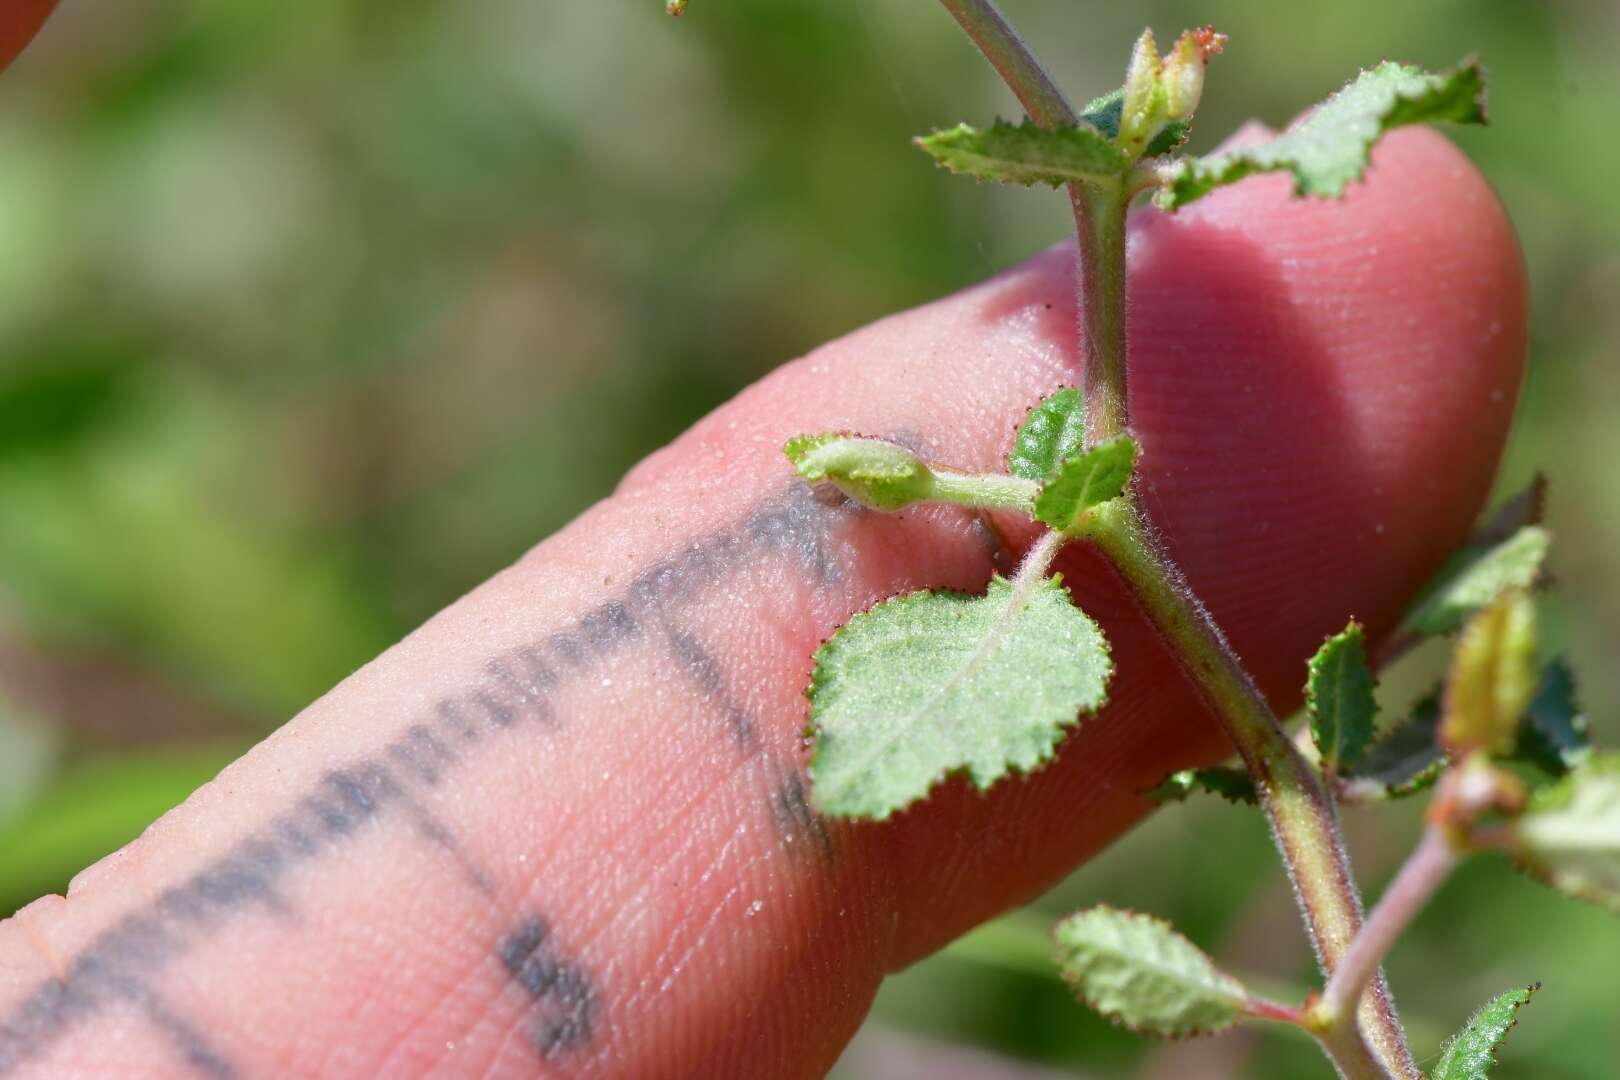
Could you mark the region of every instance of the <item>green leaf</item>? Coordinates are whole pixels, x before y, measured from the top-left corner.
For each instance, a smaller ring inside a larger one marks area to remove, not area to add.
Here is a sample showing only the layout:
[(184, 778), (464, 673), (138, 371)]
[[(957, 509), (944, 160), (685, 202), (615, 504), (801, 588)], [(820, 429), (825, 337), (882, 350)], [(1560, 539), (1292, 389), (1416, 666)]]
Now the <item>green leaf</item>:
[(1101, 442), (1090, 450), (1063, 462), (1055, 475), (1043, 485), (1034, 502), (1035, 517), (1058, 531), (1070, 530), (1091, 507), (1121, 496), (1129, 482), (1135, 467), (1137, 444), (1130, 436), (1120, 435)]
[(1535, 582), (1550, 545), (1550, 534), (1538, 525), (1528, 525), (1519, 529), (1502, 542), (1487, 546), (1470, 546), (1457, 553), (1423, 591), (1403, 625), (1411, 632), (1424, 636), (1448, 633), (1462, 625), (1469, 615), (1489, 604), (1508, 588), (1528, 588)]
[(784, 451), (802, 478), (810, 482), (830, 482), (851, 498), (873, 509), (894, 510), (929, 497), (934, 488), (934, 475), (921, 460), (903, 447), (886, 441), (838, 434), (821, 434), (795, 437), (786, 444)]
[(1520, 722), (1537, 686), (1535, 663), (1536, 635), (1534, 602), (1523, 589), (1510, 589), (1472, 618), (1461, 635), (1452, 656), (1439, 729), (1440, 742), (1458, 759), (1472, 751), (1484, 750), (1496, 756), (1512, 753)]
[(1156, 917), (1100, 906), (1070, 915), (1056, 926), (1057, 962), (1074, 995), (1103, 1015), (1139, 1033), (1167, 1037), (1214, 1033), (1228, 1028), (1240, 1018), (1248, 995), (1241, 984), (1218, 969), (1210, 959), (1167, 923)]
[(1341, 779), (1341, 791), (1349, 799), (1362, 802), (1385, 800), (1414, 794), (1431, 786), (1445, 766), (1445, 754), (1437, 739), (1440, 710), (1440, 693), (1438, 689), (1417, 703), (1409, 717), (1394, 727), (1373, 744), (1354, 769)]
[(1183, 770), (1173, 773), (1144, 793), (1146, 797), (1162, 804), (1185, 801), (1194, 791), (1202, 791), (1219, 796), (1233, 803), (1258, 804), (1258, 795), (1252, 778), (1244, 769), (1218, 766)]
[(980, 179), (1029, 185), (1042, 182), (1055, 187), (1074, 181), (1103, 181), (1117, 178), (1129, 168), (1129, 159), (1104, 135), (1089, 126), (1046, 129), (1027, 120), (1017, 125), (998, 120), (990, 129), (977, 129), (965, 124), (914, 139), (915, 144), (951, 172)]
[(1514, 536), (1523, 527), (1542, 524), (1544, 520), (1548, 483), (1544, 474), (1537, 472), (1525, 487), (1505, 500), (1491, 512), (1488, 518), (1478, 526), (1467, 542), (1471, 545), (1478, 545), (1484, 550)]
[(1566, 661), (1560, 658), (1549, 663), (1542, 669), (1539, 685), (1519, 728), (1513, 757), (1530, 763), (1554, 776), (1561, 776), (1590, 754), (1589, 723), (1577, 704), (1573, 672)]
[(1344, 631), (1327, 639), (1308, 663), (1306, 701), (1312, 735), (1320, 753), (1324, 771), (1330, 776), (1354, 767), (1360, 760), (1372, 738), (1377, 707), (1374, 695), (1374, 679), (1367, 662), (1362, 627), (1352, 620)]
[(1524, 814), (1514, 822), (1520, 868), (1565, 893), (1620, 911), (1620, 751), (1592, 755), (1555, 783), (1534, 793)]
[[(1095, 99), (1086, 106), (1081, 118), (1083, 122), (1096, 128), (1111, 139), (1118, 137), (1123, 107), (1124, 91), (1123, 87)], [(1180, 120), (1169, 123), (1150, 142), (1143, 153), (1148, 157), (1168, 153), (1187, 140), (1190, 129), (1190, 121)]]
[(1495, 1064), (1495, 1050), (1516, 1022), (1516, 1013), (1540, 987), (1538, 983), (1527, 987), (1506, 992), (1491, 1000), (1473, 1015), (1463, 1029), (1445, 1043), (1429, 1080), (1488, 1080), (1487, 1070)]
[(1083, 452), (1085, 416), (1083, 392), (1074, 388), (1063, 388), (1048, 396), (1032, 409), (1018, 429), (1008, 459), (1008, 470), (1012, 475), (1043, 484), (1057, 474), (1059, 464)]
[(1022, 594), (998, 575), (983, 598), (951, 592), (918, 592), (889, 600), (852, 619), (817, 654), (809, 694), (815, 747), (810, 768), (815, 802), (824, 812), (843, 817), (882, 819), (918, 799), (949, 773), (964, 771), (981, 790), (1013, 770), (1029, 771), (1044, 763), (1079, 716), (1102, 705), (1112, 666), (1106, 642), (1094, 622), (1074, 606), (1057, 577), (1045, 579)]
[(1367, 167), (1370, 150), (1383, 133), (1401, 125), (1438, 122), (1485, 123), (1485, 83), (1483, 70), (1476, 60), (1468, 60), (1453, 69), (1437, 74), (1388, 61), (1367, 72), (1317, 107), (1306, 118), (1276, 138), (1259, 145), (1177, 162), (1155, 200), (1164, 209), (1177, 209), (1216, 189), (1262, 171), (1288, 170), (1295, 176), (1295, 194), (1338, 197), (1349, 183), (1359, 179)]

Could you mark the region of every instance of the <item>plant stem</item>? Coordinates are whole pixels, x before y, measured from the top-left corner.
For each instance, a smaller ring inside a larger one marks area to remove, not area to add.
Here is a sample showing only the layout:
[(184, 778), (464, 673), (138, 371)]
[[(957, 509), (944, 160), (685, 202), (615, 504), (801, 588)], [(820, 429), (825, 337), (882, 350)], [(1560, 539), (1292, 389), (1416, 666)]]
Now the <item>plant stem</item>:
[[(1169, 559), (1152, 538), (1132, 498), (1094, 508), (1087, 535), (1111, 561), (1220, 720), (1254, 778), (1277, 845), (1294, 888), (1320, 966), (1331, 976), (1361, 927), (1361, 904), (1342, 841), (1334, 803), (1317, 775), (1302, 758), (1230, 648), (1218, 626), (1191, 593)], [(1375, 1054), (1386, 1072), (1371, 1075), (1418, 1076), (1381, 977), (1375, 977), (1359, 1011)]]
[[(1106, 272), (1111, 265), (1124, 266), (1124, 210), (1129, 198), (1121, 182), (1100, 190), (1076, 181), (1067, 185), (1079, 240), (1078, 305), (1081, 355), (1086, 357), (1087, 445), (1123, 431), (1126, 419), (1124, 391), (1125, 338), (1123, 276)], [(1034, 54), (991, 0), (940, 0), (943, 5), (1003, 79), (1032, 121), (1048, 128), (1076, 125), (1080, 118)], [(1095, 289), (1117, 288), (1118, 296), (1094, 296)]]
[(1377, 903), (1333, 972), (1314, 1011), (1328, 1024), (1341, 1023), (1349, 1014), (1351, 1005), (1358, 1001), (1383, 960), (1403, 931), (1457, 864), (1458, 856), (1444, 829), (1431, 825), (1425, 831), (1421, 840)]
[[(1374, 1056), (1358, 1025), (1348, 1024), (1314, 1033), (1320, 1047), (1344, 1080), (1386, 1080), (1391, 1075)], [(1413, 1076), (1419, 1076), (1414, 1067)]]
[(976, 508), (1014, 510), (1033, 516), (1033, 504), (1040, 485), (1020, 477), (995, 474), (976, 475), (960, 473), (933, 467), (934, 487), (927, 497), (931, 501), (941, 501)]
[[(1361, 926), (1361, 903), (1339, 830), (1334, 800), (1303, 760), (1216, 625), (1148, 531), (1133, 494), (1093, 510), (1087, 533), (1109, 557), (1218, 717), (1254, 777), (1278, 847), (1298, 897), (1309, 935), (1324, 972), (1334, 971)], [(1084, 363), (1088, 446), (1124, 431), (1128, 425), (1126, 309), (1126, 177), (1109, 185), (1069, 184), (1078, 240), (1079, 347)], [(1078, 115), (991, 0), (940, 0), (1010, 87), (1032, 120), (1045, 128), (1075, 124)], [(1372, 1047), (1356, 1025), (1335, 1027), (1322, 1045), (1346, 1077), (1420, 1077), (1380, 975), (1375, 973), (1357, 1011)], [(1047, 535), (1020, 570), (1017, 581), (1038, 564), (1042, 574), (1060, 542)]]
[(1044, 580), (1052, 563), (1068, 538), (1063, 534), (1053, 530), (1046, 530), (1027, 552), (1012, 580), (1014, 599), (1009, 608), (1020, 606), (1019, 599)]
[(1243, 1011), (1245, 1015), (1255, 1018), (1297, 1025), (1303, 1025), (1305, 1014), (1303, 1009), (1286, 1005), (1263, 998), (1251, 996), (1244, 1004)]
[(991, 0), (941, 0), (942, 4), (995, 69), (1029, 116), (1038, 125), (1049, 128), (1075, 125), (1079, 117), (1033, 53)]
[(1085, 396), (1086, 444), (1090, 447), (1125, 431), (1128, 423), (1126, 366), (1127, 360), (1126, 311), (1126, 213), (1129, 199), (1122, 183), (1070, 186), (1078, 239), (1079, 347), (1084, 366), (1082, 382)]

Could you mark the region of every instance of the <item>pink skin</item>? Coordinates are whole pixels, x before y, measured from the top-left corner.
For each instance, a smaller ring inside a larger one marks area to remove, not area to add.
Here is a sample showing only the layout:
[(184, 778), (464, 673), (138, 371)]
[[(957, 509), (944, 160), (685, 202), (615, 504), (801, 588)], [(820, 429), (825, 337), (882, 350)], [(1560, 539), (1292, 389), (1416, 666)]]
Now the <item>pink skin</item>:
[(56, 5), (57, 0), (5, 0), (0, 5), (0, 71), (4, 70), (32, 39)]
[[(792, 434), (826, 429), (903, 436), (953, 465), (998, 469), (1023, 412), (1045, 392), (1077, 380), (1070, 256), (1056, 249), (950, 299), (886, 320), (780, 369), (637, 468), (612, 496), (336, 688), (131, 845), (0, 928), (0, 1075), (171, 1075), (228, 1065), (237, 1075), (816, 1076), (856, 1029), (884, 972), (914, 961), (990, 915), (1031, 896), (1113, 840), (1148, 809), (1138, 793), (1172, 769), (1224, 757), (1225, 740), (1103, 563), (1074, 548), (1059, 563), (1079, 602), (1103, 623), (1117, 658), (1111, 704), (1069, 740), (1052, 767), (982, 795), (958, 781), (885, 825), (796, 824), (784, 794), (803, 763), (804, 687), (815, 645), (856, 610), (918, 586), (983, 587), (996, 543), (1027, 544), (1028, 525), (998, 516), (992, 530), (956, 509), (874, 515), (823, 506), (798, 493), (779, 447)], [(1132, 415), (1144, 448), (1141, 492), (1168, 545), (1279, 711), (1296, 706), (1306, 656), (1354, 613), (1376, 638), (1465, 532), (1485, 498), (1517, 396), (1525, 347), (1524, 281), (1512, 229), (1480, 175), (1442, 136), (1413, 129), (1388, 138), (1369, 179), (1339, 204), (1290, 200), (1286, 178), (1254, 179), (1175, 216), (1138, 213), (1131, 237)], [(556, 679), (544, 688), (544, 713), (507, 693), (512, 727), (479, 720), (477, 741), (458, 741), (435, 707), (487, 684), (490, 658), (536, 643)], [(368, 788), (375, 810), (328, 829), (306, 798), (339, 796), (324, 775), (382, 762), (396, 786)], [(419, 722), (455, 754), (430, 784), (385, 750)], [(229, 877), (252, 836), (282, 844), (258, 888)], [(672, 599), (648, 600), (649, 568), (686, 565)], [(320, 850), (297, 856), (273, 830), (289, 814)], [(187, 906), (161, 896), (212, 868)], [(50, 1005), (50, 978), (65, 979), (74, 1008)], [(121, 953), (102, 934), (135, 913), (147, 921), (125, 926)], [(708, 537), (696, 570), (680, 554)], [(624, 618), (602, 605), (629, 596)]]

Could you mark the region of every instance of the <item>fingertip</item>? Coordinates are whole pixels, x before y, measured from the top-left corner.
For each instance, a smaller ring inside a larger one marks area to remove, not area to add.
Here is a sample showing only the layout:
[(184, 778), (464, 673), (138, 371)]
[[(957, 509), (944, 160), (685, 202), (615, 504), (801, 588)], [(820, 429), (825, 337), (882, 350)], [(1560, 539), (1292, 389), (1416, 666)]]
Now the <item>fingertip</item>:
[(5, 4), (0, 6), (0, 72), (5, 69), (34, 37), (56, 5), (56, 0), (6, 0)]

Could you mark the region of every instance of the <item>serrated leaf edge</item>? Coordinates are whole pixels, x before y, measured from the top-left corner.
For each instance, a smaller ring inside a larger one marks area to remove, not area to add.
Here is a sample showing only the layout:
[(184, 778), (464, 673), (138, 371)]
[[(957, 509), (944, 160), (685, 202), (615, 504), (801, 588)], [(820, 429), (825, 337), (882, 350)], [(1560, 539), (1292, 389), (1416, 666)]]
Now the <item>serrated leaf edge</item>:
[[(1036, 414), (1045, 410), (1054, 398), (1067, 393), (1075, 395), (1083, 445), (1083, 435), (1085, 424), (1085, 404), (1083, 391), (1079, 387), (1059, 386), (1043, 396), (1028, 409), (1022, 419), (1013, 426), (1013, 441), (1006, 454), (1004, 464), (1008, 474), (1043, 484), (1051, 478), (1051, 471), (1042, 476), (1031, 476), (1019, 471), (1015, 464), (1020, 455), (1022, 438), (1026, 429)], [(1059, 465), (1060, 461), (1053, 461), (1053, 470)]]
[[(1537, 860), (1534, 853), (1521, 840), (1512, 853), (1513, 866), (1522, 874), (1566, 896), (1620, 914), (1620, 896), (1610, 891), (1573, 886), (1569, 882), (1556, 880), (1555, 868)], [(1555, 812), (1566, 808), (1574, 796), (1574, 788), (1578, 780), (1578, 769), (1573, 769), (1565, 776), (1533, 793), (1525, 813), (1526, 817), (1540, 811)], [(1579, 766), (1579, 770), (1620, 775), (1620, 751), (1595, 752)]]
[[(1243, 770), (1225, 766), (1212, 766), (1178, 770), (1166, 775), (1162, 780), (1141, 792), (1142, 796), (1162, 806), (1186, 802), (1194, 793), (1199, 792), (1217, 797), (1233, 805), (1258, 805), (1258, 794), (1252, 789), (1252, 778)], [(1207, 778), (1213, 774), (1227, 774), (1250, 781), (1251, 785), (1249, 792), (1245, 793), (1210, 784)]]
[[(960, 168), (947, 159), (938, 144), (942, 137), (986, 136), (999, 131), (1012, 131), (1040, 136), (1073, 132), (1087, 132), (1097, 135), (1104, 145), (1121, 157), (1113, 173), (1123, 175), (1130, 165), (1129, 159), (1104, 132), (1084, 120), (1062, 128), (1044, 128), (1028, 118), (1017, 124), (998, 118), (988, 127), (980, 129), (963, 121), (952, 127), (938, 128), (925, 135), (916, 136), (912, 139), (913, 145), (923, 152), (939, 167), (955, 175), (968, 177), (980, 183), (996, 183), (1015, 184), (1028, 188), (1041, 184), (1055, 189), (1071, 182), (1085, 183), (1101, 180), (1112, 174), (1075, 172), (1041, 176), (990, 176), (965, 168)], [(1009, 162), (1022, 165), (1033, 173), (1044, 167), (1035, 164)], [(989, 155), (974, 152), (973, 156), (989, 161), (996, 160)], [(956, 149), (958, 153), (966, 155), (968, 151)]]
[[(1174, 163), (1165, 185), (1155, 196), (1155, 203), (1161, 210), (1176, 211), (1221, 188), (1265, 172), (1286, 172), (1294, 176), (1294, 195), (1299, 196), (1319, 195), (1331, 198), (1341, 197), (1350, 183), (1360, 182), (1365, 176), (1366, 164), (1336, 192), (1314, 193), (1306, 189), (1306, 181), (1290, 166), (1264, 168), (1255, 163), (1244, 163), (1239, 152), (1230, 152), (1207, 158), (1183, 158)], [(1361, 70), (1319, 104), (1324, 104), (1348, 90), (1363, 78), (1389, 68), (1405, 68), (1434, 79), (1444, 80), (1468, 72), (1473, 74), (1477, 86), (1473, 96), (1479, 124), (1488, 123), (1486, 99), (1488, 89), (1485, 74), (1477, 56), (1469, 55), (1450, 68), (1430, 72), (1411, 64), (1385, 60), (1372, 68)], [(1207, 188), (1185, 199), (1176, 197), (1176, 183), (1195, 172), (1200, 164), (1229, 157), (1239, 169), (1228, 179), (1218, 179)], [(1363, 143), (1362, 152), (1370, 159), (1371, 150), (1391, 129), (1413, 123), (1409, 120), (1386, 126), (1386, 119), (1397, 112), (1403, 103), (1413, 103), (1421, 99), (1423, 93), (1395, 93), (1385, 113), (1379, 118), (1378, 129)]]
[[(841, 632), (858, 619), (891, 605), (902, 607), (908, 602), (921, 603), (925, 598), (944, 596), (969, 602), (986, 600), (988, 594), (988, 584), (985, 594), (976, 594), (954, 589), (918, 589), (894, 595), (853, 614), (828, 635), (813, 654), (811, 676), (803, 692), (813, 709), (817, 692), (823, 685), (824, 657), (837, 648)], [(1098, 713), (1109, 704), (1113, 670), (1112, 643), (1097, 625), (1097, 641), (1105, 666), (1102, 694), (1090, 710), (1077, 710), (1072, 717), (1057, 722), (1056, 726), (1070, 734), (1081, 725), (1084, 717)], [(931, 780), (927, 787), (909, 800), (876, 817), (857, 817), (841, 815), (845, 820), (883, 822), (927, 799), (939, 785), (956, 776), (969, 774), (966, 766), (946, 769)], [(1057, 740), (1031, 768), (1025, 769), (1010, 761), (984, 785), (970, 777), (970, 783), (981, 792), (1011, 775), (1027, 776), (1051, 763), (1062, 740)], [(817, 737), (822, 731), (812, 717), (802, 729), (801, 739), (810, 745), (811, 754), (808, 766), (812, 804), (815, 800), (815, 769), (822, 752)], [(1054, 573), (1037, 588), (1055, 585), (1062, 589), (1062, 573)], [(1003, 575), (995, 573), (990, 580), (1012, 585)], [(1074, 604), (1083, 616), (1087, 614)], [(1095, 627), (1095, 620), (1086, 615)]]
[(1489, 1050), (1487, 1067), (1494, 1067), (1497, 1063), (1496, 1052), (1509, 1033), (1517, 1026), (1519, 1012), (1541, 988), (1542, 984), (1539, 980), (1519, 989), (1506, 991), (1495, 996), (1475, 1010), (1461, 1028), (1445, 1041), (1437, 1056), (1437, 1068), (1444, 1063), (1443, 1059), (1449, 1053), (1454, 1042), (1466, 1034), (1478, 1018), (1488, 1009), (1510, 995), (1522, 993), (1523, 999), (1510, 1003), (1512, 1010), (1508, 1024), (1492, 1038)]
[(1248, 995), (1246, 988), (1234, 977), (1222, 970), (1209, 955), (1162, 917), (1104, 903), (1100, 903), (1065, 917), (1054, 926), (1052, 933), (1056, 965), (1064, 982), (1069, 985), (1072, 994), (1094, 1012), (1115, 1026), (1139, 1036), (1166, 1041), (1177, 1041), (1223, 1034), (1231, 1030), (1243, 1016), (1240, 1008), (1231, 1023), (1221, 1028), (1196, 1028), (1178, 1032), (1166, 1032), (1134, 1024), (1119, 1014), (1100, 1007), (1078, 987), (1062, 963), (1064, 947), (1057, 935), (1062, 925), (1075, 917), (1091, 912), (1103, 911), (1149, 921), (1184, 941), (1206, 959), (1217, 975), (1237, 987), (1240, 996), (1246, 999)]
[[(1092, 509), (1122, 496), (1129, 487), (1134, 477), (1140, 446), (1132, 436), (1120, 434), (1100, 442), (1057, 464), (1056, 473), (1039, 486), (1033, 505), (1034, 517), (1060, 533), (1072, 529)], [(1105, 461), (1120, 452), (1123, 447), (1125, 454), (1124, 477), (1119, 490), (1101, 498), (1090, 498), (1087, 493), (1092, 485), (1088, 482), (1075, 499), (1076, 508), (1066, 519), (1057, 514), (1051, 503), (1051, 493), (1054, 487), (1069, 481), (1071, 470), (1092, 464), (1092, 478), (1098, 472), (1097, 461)]]
[[(1350, 770), (1365, 756), (1373, 742), (1378, 706), (1374, 694), (1377, 682), (1367, 657), (1364, 630), (1360, 622), (1352, 618), (1343, 630), (1328, 637), (1307, 662), (1306, 703), (1312, 737), (1321, 756), (1324, 770), (1334, 775)], [(1324, 718), (1319, 707), (1316, 685), (1331, 656), (1338, 656), (1338, 649), (1350, 649), (1359, 654), (1359, 666), (1369, 679), (1370, 714), (1367, 734), (1349, 755), (1345, 753), (1344, 727), (1341, 718), (1345, 711), (1341, 694), (1336, 694), (1331, 717), (1334, 724), (1335, 745), (1331, 757), (1328, 748), (1321, 745), (1320, 728)]]

